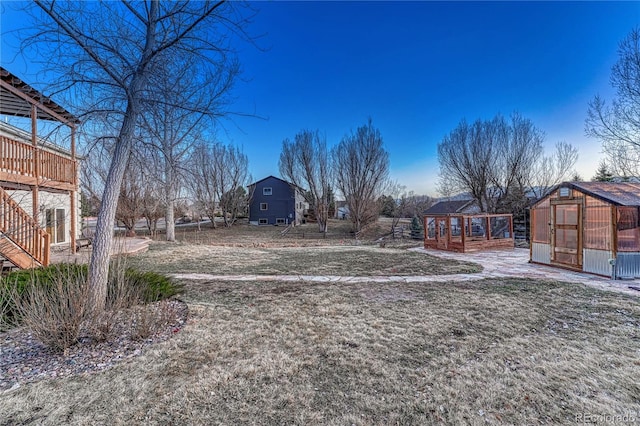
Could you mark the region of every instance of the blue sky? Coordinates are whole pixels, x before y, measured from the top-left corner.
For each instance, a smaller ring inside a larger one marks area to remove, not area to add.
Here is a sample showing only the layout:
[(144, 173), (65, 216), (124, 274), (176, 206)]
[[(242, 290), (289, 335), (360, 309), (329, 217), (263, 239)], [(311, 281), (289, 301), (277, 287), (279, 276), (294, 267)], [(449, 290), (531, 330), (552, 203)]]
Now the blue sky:
[[(436, 146), (463, 119), (491, 118), (498, 113), (506, 115), (517, 110), (546, 132), (546, 141), (550, 151), (555, 143), (563, 140), (578, 146), (580, 153), (577, 169), (586, 180), (592, 177), (601, 155), (600, 142), (584, 137), (584, 124), (588, 103), (597, 93), (611, 100), (610, 70), (617, 58), (617, 45), (640, 20), (640, 2), (610, 3), (572, 2), (256, 2), (258, 13), (248, 31), (265, 35), (257, 41), (264, 51), (245, 45), (239, 46), (245, 81), (238, 82), (233, 110), (266, 118), (236, 116), (217, 133), (220, 140), (240, 145), (249, 156), (251, 172), (256, 180), (270, 174), (278, 175), (278, 159), (283, 138), (292, 138), (300, 129), (317, 129), (324, 133), (330, 145), (337, 144), (346, 133), (365, 123), (369, 116), (380, 130), (391, 158), (391, 176), (412, 191), (434, 195), (438, 168)], [(29, 82), (29, 69), (21, 63), (9, 63), (16, 53), (4, 35), (18, 20), (14, 12), (5, 7), (2, 17), (2, 64)]]

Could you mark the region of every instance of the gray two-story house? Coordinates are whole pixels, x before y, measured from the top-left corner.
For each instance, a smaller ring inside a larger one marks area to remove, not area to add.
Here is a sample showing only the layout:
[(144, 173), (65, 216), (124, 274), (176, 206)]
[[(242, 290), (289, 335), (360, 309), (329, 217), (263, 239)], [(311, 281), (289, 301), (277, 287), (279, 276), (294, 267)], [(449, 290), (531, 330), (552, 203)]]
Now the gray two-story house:
[(256, 225), (285, 225), (292, 224), (297, 225), (302, 223), (304, 211), (306, 205), (301, 188), (279, 178), (273, 176), (269, 176), (248, 186), (250, 196), (249, 215), (249, 223)]

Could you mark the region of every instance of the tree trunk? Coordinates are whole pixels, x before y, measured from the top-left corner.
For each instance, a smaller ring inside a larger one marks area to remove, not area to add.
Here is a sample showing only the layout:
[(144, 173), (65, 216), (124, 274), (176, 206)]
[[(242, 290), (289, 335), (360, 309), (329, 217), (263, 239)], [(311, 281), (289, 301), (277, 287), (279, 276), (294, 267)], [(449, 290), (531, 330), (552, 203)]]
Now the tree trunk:
[(174, 174), (172, 162), (172, 157), (166, 158), (165, 156), (165, 198), (166, 204), (165, 217), (166, 241), (175, 242), (175, 207)]
[(123, 178), (130, 155), (137, 114), (136, 107), (130, 104), (127, 109), (125, 117), (115, 149), (112, 161), (106, 181), (100, 209), (98, 214), (96, 228), (93, 241), (93, 249), (90, 261), (89, 272), (90, 294), (90, 308), (97, 312), (103, 311), (105, 307), (107, 294), (109, 263), (118, 198)]
[(165, 214), (166, 232), (166, 241), (175, 242), (175, 228), (174, 205), (174, 201), (173, 197), (169, 198), (168, 196)]
[[(89, 283), (90, 287), (89, 308), (98, 313), (104, 311), (107, 297), (110, 254), (113, 241), (113, 232), (119, 194), (126, 168), (131, 154), (137, 121), (140, 114), (140, 99), (143, 87), (148, 79), (148, 71), (142, 66), (137, 69), (132, 79), (128, 92), (128, 102), (123, 121), (115, 147), (113, 156), (105, 183), (101, 206), (98, 216), (93, 243), (93, 249), (89, 266)], [(150, 3), (149, 20), (151, 24), (147, 27), (146, 42), (142, 60), (144, 64), (148, 59), (155, 46), (155, 21), (157, 17), (158, 7), (157, 0)]]

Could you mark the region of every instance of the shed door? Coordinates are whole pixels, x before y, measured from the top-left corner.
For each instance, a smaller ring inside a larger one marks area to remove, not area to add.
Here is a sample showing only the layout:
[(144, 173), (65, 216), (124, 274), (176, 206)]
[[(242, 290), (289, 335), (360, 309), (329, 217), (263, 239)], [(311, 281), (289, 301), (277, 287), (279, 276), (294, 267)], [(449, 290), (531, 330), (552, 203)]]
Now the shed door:
[(581, 227), (582, 219), (581, 215), (582, 211), (581, 204), (575, 203), (569, 204), (559, 204), (553, 205), (552, 242), (552, 262), (576, 268), (582, 268), (582, 238)]

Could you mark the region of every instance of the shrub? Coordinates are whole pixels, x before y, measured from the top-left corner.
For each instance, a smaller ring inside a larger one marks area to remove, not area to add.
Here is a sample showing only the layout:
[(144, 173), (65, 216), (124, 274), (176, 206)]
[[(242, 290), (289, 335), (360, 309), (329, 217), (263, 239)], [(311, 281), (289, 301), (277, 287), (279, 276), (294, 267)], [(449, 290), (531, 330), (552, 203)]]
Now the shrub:
[[(98, 341), (107, 340), (112, 334), (116, 325), (120, 319), (119, 313), (134, 306), (166, 299), (181, 292), (183, 287), (174, 283), (168, 277), (152, 272), (143, 272), (127, 267), (122, 260), (117, 259), (110, 265), (106, 311), (98, 313), (90, 312), (86, 303), (89, 295), (88, 270), (87, 265), (67, 264), (58, 264), (43, 268), (12, 272), (0, 280), (0, 327), (10, 327), (20, 322), (32, 332), (40, 341), (55, 349), (63, 350), (76, 343), (83, 328)], [(142, 318), (142, 322), (165, 322), (163, 315)], [(145, 324), (142, 328), (152, 330), (154, 326)]]
[(173, 282), (167, 277), (161, 274), (154, 272), (144, 272), (130, 268), (125, 271), (125, 282), (131, 287), (141, 289), (140, 293), (142, 297), (142, 302), (153, 302), (166, 299), (176, 295), (183, 291), (183, 286)]
[(61, 277), (71, 278), (72, 277), (83, 277), (86, 281), (87, 271), (87, 266), (74, 264), (57, 264), (44, 268), (30, 269), (14, 271), (0, 278), (0, 326), (7, 328), (16, 325), (19, 321), (16, 302), (24, 297), (28, 289), (35, 283), (47, 288), (51, 288), (53, 284), (59, 281)]
[[(87, 280), (86, 269), (71, 267), (64, 265), (56, 265), (43, 272), (32, 271), (30, 282), (23, 280), (25, 273), (17, 274), (12, 300), (14, 309), (14, 319), (19, 318), (20, 322), (40, 341), (53, 349), (64, 350), (73, 345), (78, 341), (82, 327), (88, 316), (86, 300), (87, 302), (89, 291)], [(11, 286), (11, 277), (7, 277)]]
[(130, 335), (133, 340), (143, 340), (148, 338), (165, 327), (177, 318), (178, 314), (174, 307), (170, 302), (164, 300), (158, 303), (134, 306), (128, 312), (131, 323), (130, 331)]

